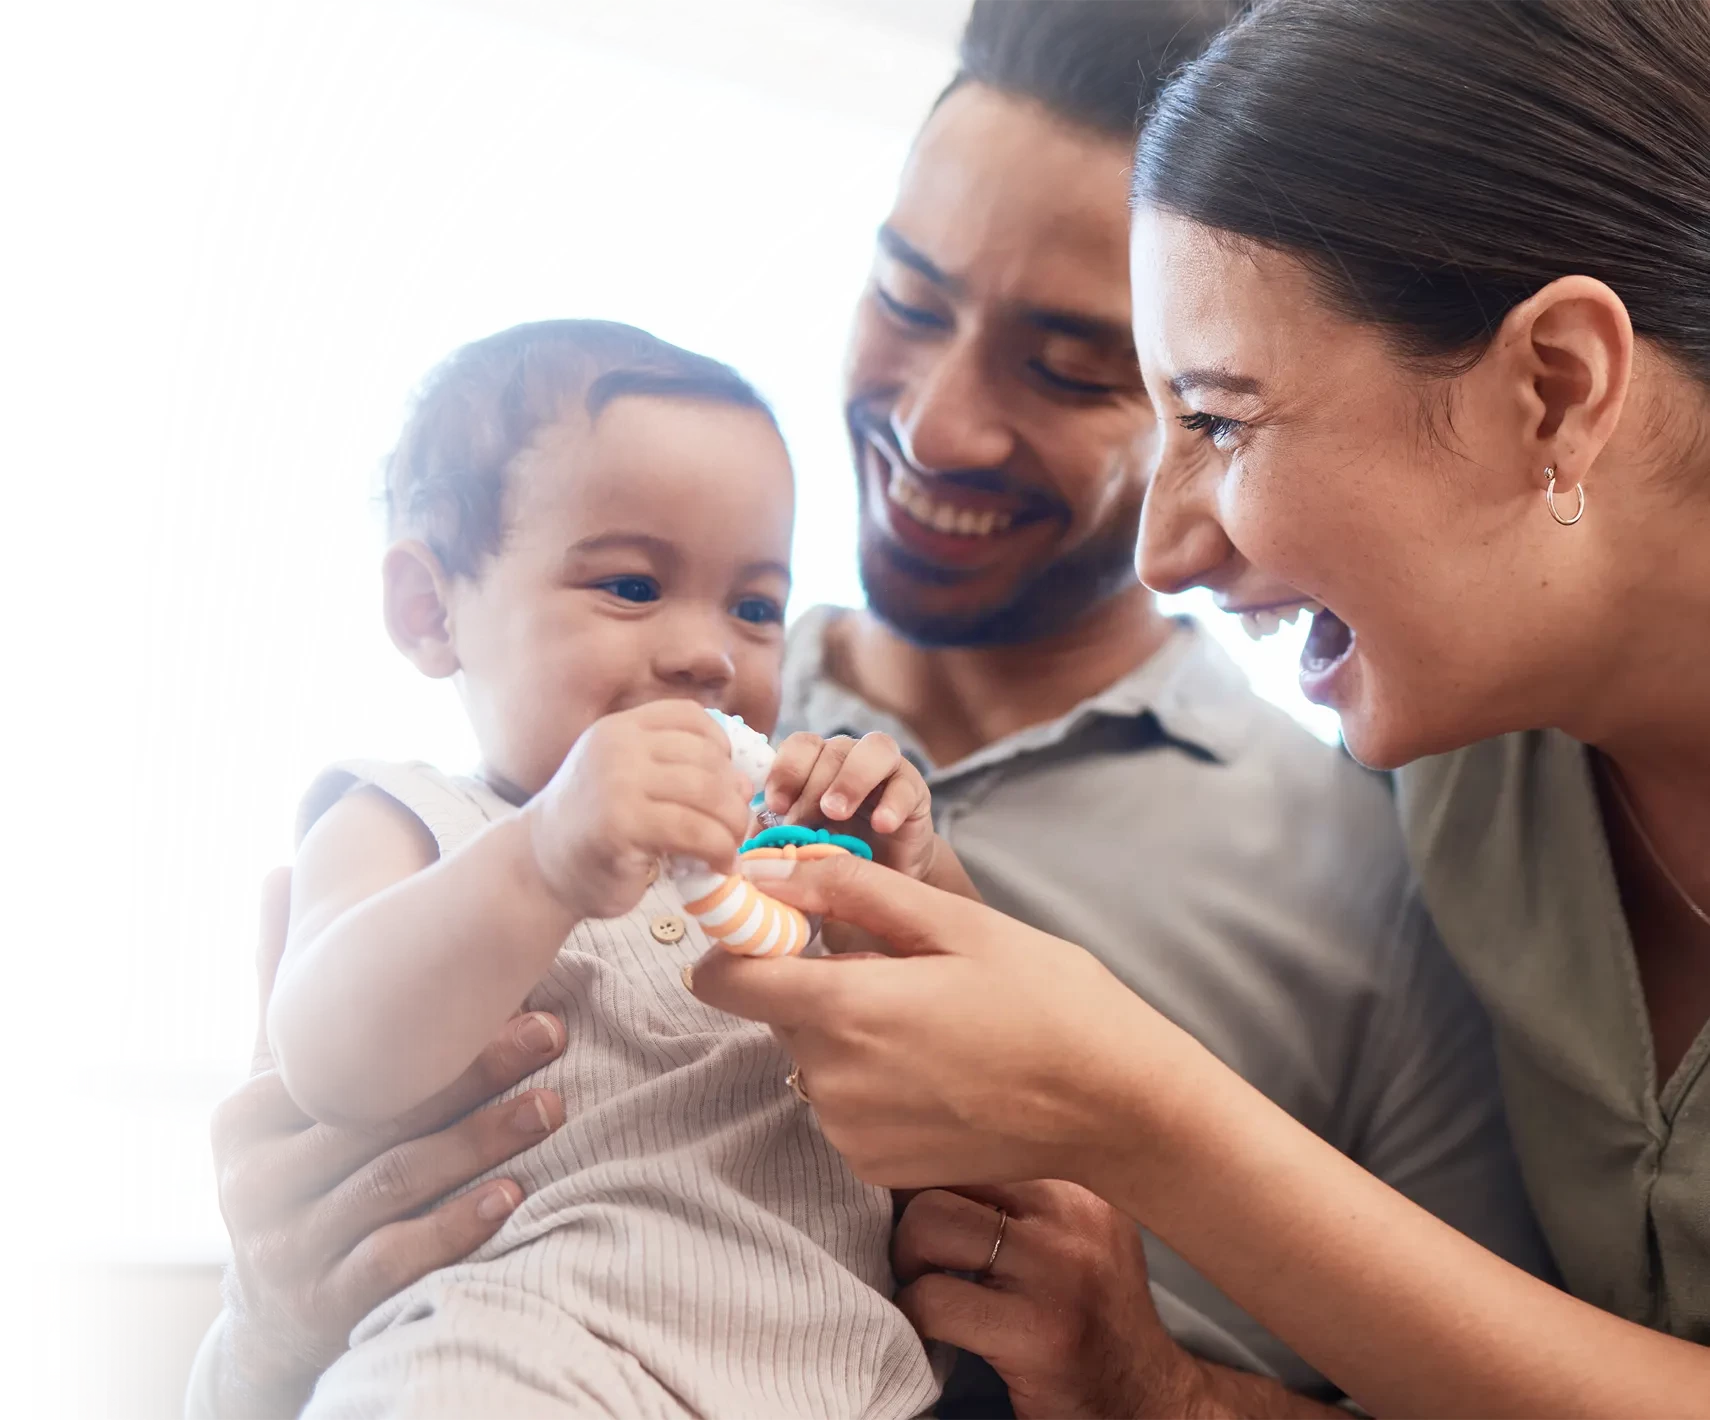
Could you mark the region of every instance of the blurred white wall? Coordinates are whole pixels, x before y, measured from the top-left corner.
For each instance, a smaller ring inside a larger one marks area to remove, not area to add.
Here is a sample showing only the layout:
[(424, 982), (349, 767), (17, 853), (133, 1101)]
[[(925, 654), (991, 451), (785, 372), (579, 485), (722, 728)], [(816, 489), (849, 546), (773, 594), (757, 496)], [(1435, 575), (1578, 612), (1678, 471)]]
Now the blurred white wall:
[[(55, 1413), (21, 1398), (54, 1367), (50, 1298), (94, 1316), (75, 1258), (132, 1267), (97, 1332), (153, 1310), (182, 1333), (224, 1251), (205, 1139), (208, 1108), (242, 1076), (253, 1024), (252, 938), (258, 878), (289, 855), (292, 807), (312, 772), (332, 758), (365, 753), (466, 762), (468, 741), (449, 691), (416, 678), (385, 642), (377, 615), (375, 473), (414, 381), (453, 345), (521, 320), (568, 314), (619, 317), (736, 363), (774, 400), (801, 474), (796, 604), (854, 600), (853, 495), (837, 399), (844, 332), (910, 135), (949, 72), (964, 0), (62, 0), (9, 8), (0, 24), (4, 428), (6, 688), (0, 720), (12, 780), (0, 927), (14, 970), (1, 1010), (9, 1168), (0, 1204), (16, 1262), (0, 1322), (17, 1353), (0, 1372), (7, 1413)], [(143, 1328), (129, 1353), (155, 1357), (153, 1380), (126, 1370), (106, 1413), (154, 1414), (185, 1359), (182, 1344)], [(1298, 710), (1286, 645), (1246, 658), (1262, 688)], [(85, 1376), (94, 1371), (82, 1342), (66, 1354)]]

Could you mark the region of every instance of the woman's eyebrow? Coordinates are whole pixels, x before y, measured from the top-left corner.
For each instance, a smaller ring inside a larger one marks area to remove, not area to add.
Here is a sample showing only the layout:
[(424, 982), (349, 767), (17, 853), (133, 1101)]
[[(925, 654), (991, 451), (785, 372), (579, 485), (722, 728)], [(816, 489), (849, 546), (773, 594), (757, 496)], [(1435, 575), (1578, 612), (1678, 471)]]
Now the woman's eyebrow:
[(1168, 386), (1178, 397), (1192, 391), (1208, 390), (1231, 394), (1258, 394), (1262, 387), (1256, 379), (1217, 367), (1208, 367), (1180, 372), (1169, 380)]

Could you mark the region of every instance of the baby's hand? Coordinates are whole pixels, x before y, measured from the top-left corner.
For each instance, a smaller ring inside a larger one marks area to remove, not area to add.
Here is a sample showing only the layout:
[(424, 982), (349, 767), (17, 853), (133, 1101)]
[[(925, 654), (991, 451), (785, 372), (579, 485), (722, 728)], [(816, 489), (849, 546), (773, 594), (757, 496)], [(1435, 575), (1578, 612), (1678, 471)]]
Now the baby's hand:
[(894, 738), (882, 733), (868, 734), (858, 741), (842, 735), (828, 740), (806, 733), (791, 735), (779, 749), (765, 787), (766, 808), (791, 824), (828, 825), (854, 832), (872, 845), (876, 861), (912, 877), (925, 878), (933, 864), (938, 842), (932, 825), (930, 792), (920, 771), (903, 756)]
[(694, 702), (672, 698), (602, 717), (579, 738), (553, 779), (526, 807), (536, 859), (551, 894), (581, 919), (618, 917), (634, 909), (652, 880), (658, 859), (675, 854), (696, 858), (721, 871), (730, 870), (748, 822), (749, 784), (732, 764), (729, 740), (722, 729)]

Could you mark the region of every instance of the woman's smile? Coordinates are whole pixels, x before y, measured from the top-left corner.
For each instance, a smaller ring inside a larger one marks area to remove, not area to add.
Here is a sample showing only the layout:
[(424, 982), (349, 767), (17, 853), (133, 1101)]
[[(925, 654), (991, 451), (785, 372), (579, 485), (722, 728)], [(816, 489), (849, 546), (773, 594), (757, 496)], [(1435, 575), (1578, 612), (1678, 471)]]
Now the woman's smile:
[(1300, 683), (1303, 694), (1316, 703), (1334, 707), (1337, 701), (1333, 688), (1339, 672), (1353, 660), (1357, 643), (1354, 631), (1331, 611), (1321, 608), (1314, 616), (1300, 658)]
[(1302, 596), (1232, 604), (1219, 597), (1220, 610), (1237, 618), (1249, 637), (1256, 642), (1278, 632), (1284, 625), (1293, 625), (1303, 612), (1310, 618), (1310, 629), (1300, 653), (1300, 684), (1303, 693), (1313, 702), (1334, 707), (1336, 701), (1332, 688), (1338, 672), (1352, 659), (1357, 642), (1352, 628), (1316, 600)]

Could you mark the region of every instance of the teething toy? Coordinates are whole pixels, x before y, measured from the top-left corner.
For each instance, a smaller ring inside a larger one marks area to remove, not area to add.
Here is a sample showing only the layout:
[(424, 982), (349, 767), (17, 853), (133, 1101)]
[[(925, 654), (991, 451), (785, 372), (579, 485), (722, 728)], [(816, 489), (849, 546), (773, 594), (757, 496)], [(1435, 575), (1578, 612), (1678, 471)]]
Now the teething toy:
[[(667, 873), (683, 898), (685, 911), (696, 918), (709, 938), (736, 955), (783, 956), (802, 952), (813, 936), (813, 928), (802, 911), (764, 895), (745, 875), (716, 873), (699, 860), (676, 858), (667, 866)], [(859, 839), (806, 828), (771, 825), (741, 846), (741, 859), (814, 859), (851, 851), (871, 858), (871, 850)], [(740, 719), (709, 708), (708, 712), (724, 730), (731, 745), (733, 763), (747, 778), (755, 794), (752, 805), (765, 821), (763, 789), (775, 755), (767, 739)]]

